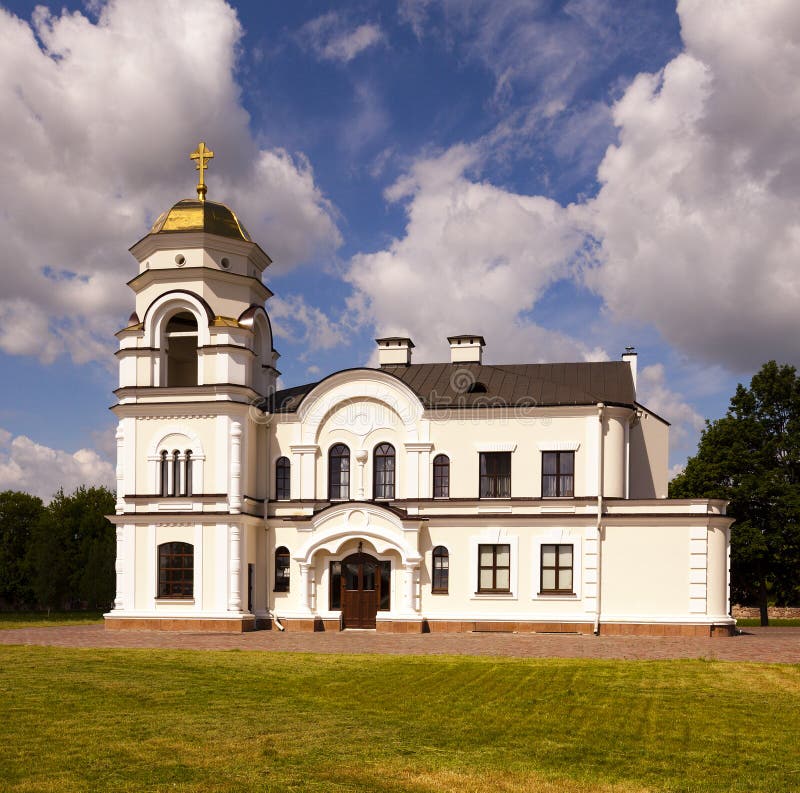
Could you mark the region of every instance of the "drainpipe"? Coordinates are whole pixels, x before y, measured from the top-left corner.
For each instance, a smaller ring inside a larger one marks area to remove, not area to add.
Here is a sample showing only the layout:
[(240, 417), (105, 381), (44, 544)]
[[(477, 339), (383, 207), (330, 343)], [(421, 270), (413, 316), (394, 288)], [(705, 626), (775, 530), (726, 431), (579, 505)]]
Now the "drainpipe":
[(596, 534), (597, 540), (597, 572), (596, 576), (597, 582), (596, 613), (594, 627), (594, 634), (599, 635), (600, 629), (601, 607), (601, 593), (602, 583), (601, 572), (602, 550), (602, 524), (604, 477), (604, 429), (603, 425), (605, 405), (601, 401), (597, 404), (598, 418), (598, 431), (597, 500)]

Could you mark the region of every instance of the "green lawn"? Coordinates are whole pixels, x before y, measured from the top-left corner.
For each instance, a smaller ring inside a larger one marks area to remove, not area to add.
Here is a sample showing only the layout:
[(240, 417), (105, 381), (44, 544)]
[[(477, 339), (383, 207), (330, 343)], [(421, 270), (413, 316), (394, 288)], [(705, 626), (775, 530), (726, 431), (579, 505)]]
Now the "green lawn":
[[(800, 619), (788, 618), (783, 619), (779, 618), (769, 620), (769, 627), (800, 627)], [(756, 618), (741, 618), (737, 620), (737, 627), (749, 627), (760, 626), (760, 619)]]
[(0, 787), (4, 791), (152, 790), (189, 791), (481, 791), (748, 791), (800, 790), (800, 665), (737, 664), (701, 661), (643, 662), (499, 659), (467, 657), (346, 656), (272, 653), (0, 647)]
[(0, 630), (14, 629), (28, 627), (49, 627), (65, 625), (93, 624), (102, 622), (102, 612), (86, 611), (75, 611), (71, 612), (22, 612), (0, 612)]

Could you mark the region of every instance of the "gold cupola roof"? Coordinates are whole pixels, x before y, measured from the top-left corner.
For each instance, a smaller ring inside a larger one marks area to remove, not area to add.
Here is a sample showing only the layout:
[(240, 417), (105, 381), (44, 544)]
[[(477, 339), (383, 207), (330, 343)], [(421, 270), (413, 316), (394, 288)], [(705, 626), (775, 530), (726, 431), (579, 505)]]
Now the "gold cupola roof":
[(152, 226), (150, 233), (155, 234), (174, 232), (183, 232), (200, 231), (230, 238), (251, 241), (251, 237), (232, 210), (223, 204), (199, 199), (183, 199), (161, 215)]
[(206, 201), (207, 187), (205, 183), (204, 172), (208, 167), (208, 161), (214, 157), (214, 152), (207, 148), (205, 142), (201, 141), (194, 152), (190, 155), (190, 159), (197, 162), (195, 168), (199, 173), (197, 189), (197, 199), (183, 199), (159, 217), (151, 228), (150, 234), (200, 231), (230, 238), (252, 242), (251, 238), (232, 210), (223, 204)]

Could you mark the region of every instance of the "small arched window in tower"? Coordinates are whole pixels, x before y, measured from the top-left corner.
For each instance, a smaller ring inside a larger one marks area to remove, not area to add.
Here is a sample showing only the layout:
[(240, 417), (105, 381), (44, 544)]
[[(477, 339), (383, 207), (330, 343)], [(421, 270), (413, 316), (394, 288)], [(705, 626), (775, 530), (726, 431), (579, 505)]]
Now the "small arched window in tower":
[(350, 469), (350, 449), (344, 444), (336, 444), (329, 450), (329, 462), (328, 487), (330, 500), (349, 500)]
[(184, 496), (192, 496), (192, 454), (191, 450), (186, 450), (184, 457), (184, 469), (183, 488), (182, 492)]
[(275, 496), (276, 500), (290, 500), (290, 462), (288, 458), (284, 456), (278, 459), (276, 465), (276, 483)]
[(383, 443), (375, 448), (373, 460), (373, 498), (377, 500), (387, 500), (395, 498), (395, 449), (391, 444)]
[(440, 454), (434, 458), (433, 465), (433, 494), (435, 498), (449, 498), (450, 461), (448, 455)]
[(172, 454), (172, 485), (170, 489), (170, 495), (175, 496), (179, 495), (181, 492), (181, 466), (180, 453), (178, 450), (174, 450)]
[(172, 317), (166, 325), (166, 386), (171, 387), (179, 387), (194, 386), (198, 384), (198, 326), (195, 317), (189, 311), (183, 311)]
[(449, 553), (446, 547), (442, 546), (437, 546), (433, 549), (432, 560), (432, 592), (437, 593), (444, 594), (448, 593), (449, 585)]
[(281, 546), (275, 550), (275, 577), (274, 592), (288, 592), (290, 587), (290, 558), (288, 548)]
[(163, 450), (160, 455), (159, 470), (160, 492), (160, 496), (167, 496), (169, 493), (169, 465), (168, 454), (166, 450)]

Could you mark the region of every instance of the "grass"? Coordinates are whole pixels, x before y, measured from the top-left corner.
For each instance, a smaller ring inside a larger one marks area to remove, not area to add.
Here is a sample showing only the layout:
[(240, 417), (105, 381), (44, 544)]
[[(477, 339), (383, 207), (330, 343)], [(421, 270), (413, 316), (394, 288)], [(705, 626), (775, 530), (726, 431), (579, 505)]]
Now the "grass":
[(350, 656), (240, 652), (77, 649), (0, 646), (0, 778), (3, 791), (284, 791), (398, 792), (403, 791), (528, 791), (554, 793), (661, 791), (777, 791), (800, 789), (800, 665), (733, 664), (704, 661), (629, 662), (451, 657)]
[[(776, 618), (772, 619), (769, 619), (769, 627), (800, 627), (800, 619), (792, 618)], [(739, 618), (737, 621), (737, 627), (751, 627), (760, 626), (760, 618)]]
[(73, 611), (71, 612), (15, 612), (0, 612), (0, 630), (4, 630), (31, 627), (51, 627), (67, 625), (97, 624), (102, 622), (102, 611)]

